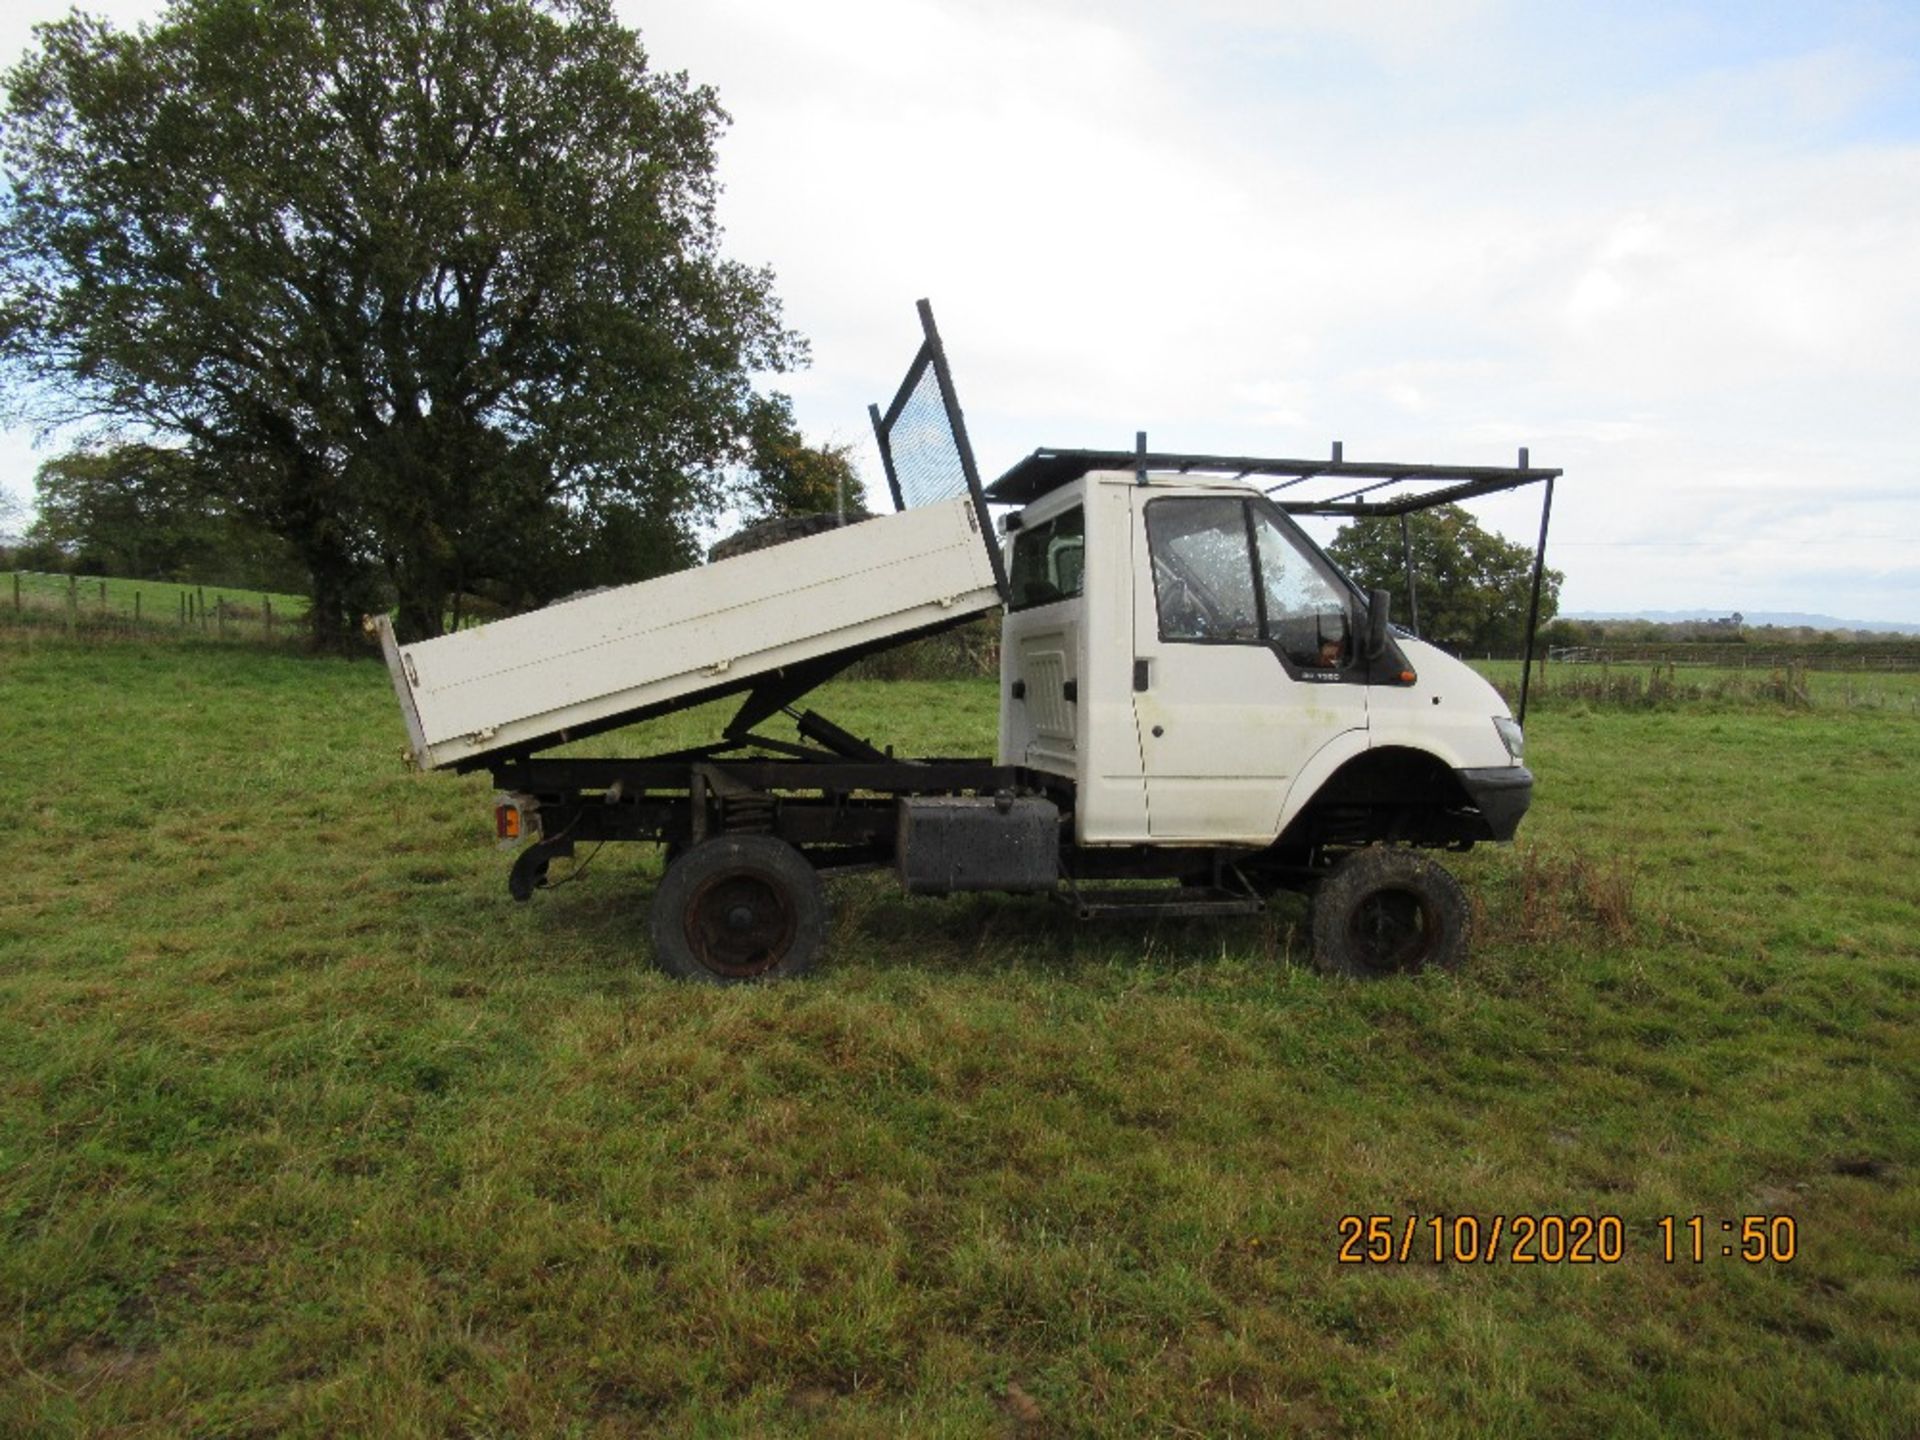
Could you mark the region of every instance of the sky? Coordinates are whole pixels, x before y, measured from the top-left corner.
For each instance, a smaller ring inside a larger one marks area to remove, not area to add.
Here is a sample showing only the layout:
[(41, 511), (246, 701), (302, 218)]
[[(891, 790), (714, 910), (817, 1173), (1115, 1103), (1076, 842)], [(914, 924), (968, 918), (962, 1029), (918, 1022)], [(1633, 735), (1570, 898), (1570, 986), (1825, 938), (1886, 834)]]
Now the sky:
[[(811, 341), (811, 367), (775, 378), (812, 440), (849, 442), (875, 496), (885, 491), (865, 407), (889, 399), (919, 340), (914, 300), (932, 300), (982, 471), (990, 478), (1038, 446), (1128, 448), (1143, 428), (1155, 450), (1320, 457), (1339, 439), (1349, 459), (1508, 465), (1525, 445), (1535, 464), (1560, 467), (1548, 561), (1565, 573), (1562, 610), (1810, 611), (1859, 620), (1920, 622), (1920, 4), (1538, 6), (1475, 0), (1190, 0), (1178, 7), (1138, 0), (617, 0), (658, 66), (715, 87), (733, 122), (720, 151), (728, 253), (773, 268), (789, 322)], [(24, 498), (46, 449), (19, 430), (0, 434), (0, 481)], [(1530, 545), (1539, 522), (1537, 490), (1477, 506), (1482, 521)], [(0, 18), (0, 54), (19, 54), (33, 22), (65, 11), (29, 0)], [(159, 7), (112, 0), (88, 8), (130, 25)]]

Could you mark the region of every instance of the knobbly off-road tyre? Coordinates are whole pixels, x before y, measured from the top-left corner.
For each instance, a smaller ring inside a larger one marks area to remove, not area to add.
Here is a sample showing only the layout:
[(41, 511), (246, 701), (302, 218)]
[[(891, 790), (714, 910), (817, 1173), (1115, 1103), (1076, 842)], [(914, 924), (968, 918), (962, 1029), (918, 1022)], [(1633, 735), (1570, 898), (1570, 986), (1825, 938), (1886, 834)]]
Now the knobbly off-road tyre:
[(806, 859), (785, 842), (765, 834), (715, 837), (689, 849), (668, 866), (654, 899), (649, 925), (659, 968), (676, 978), (715, 984), (732, 984), (795, 978), (809, 970), (826, 939), (828, 913), (822, 882)]
[(1456, 969), (1465, 961), (1470, 945), (1471, 913), (1466, 895), (1452, 873), (1421, 851), (1375, 845), (1349, 854), (1320, 884), (1312, 897), (1310, 923), (1315, 964), (1326, 973), (1371, 980), (1431, 968)]

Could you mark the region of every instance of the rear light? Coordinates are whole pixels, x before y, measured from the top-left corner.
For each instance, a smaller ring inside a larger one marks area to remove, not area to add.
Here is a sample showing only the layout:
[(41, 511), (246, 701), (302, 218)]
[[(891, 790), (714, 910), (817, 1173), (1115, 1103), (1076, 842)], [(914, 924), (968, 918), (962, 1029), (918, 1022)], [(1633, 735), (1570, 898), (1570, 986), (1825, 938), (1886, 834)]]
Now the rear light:
[(532, 795), (500, 792), (495, 797), (494, 816), (497, 842), (502, 846), (510, 846), (533, 837), (538, 827), (538, 803)]

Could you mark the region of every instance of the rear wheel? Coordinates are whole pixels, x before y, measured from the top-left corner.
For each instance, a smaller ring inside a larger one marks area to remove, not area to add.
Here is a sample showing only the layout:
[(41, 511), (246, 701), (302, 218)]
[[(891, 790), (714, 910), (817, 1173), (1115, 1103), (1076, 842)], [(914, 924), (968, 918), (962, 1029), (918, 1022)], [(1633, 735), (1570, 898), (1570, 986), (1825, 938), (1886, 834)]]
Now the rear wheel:
[(1456, 969), (1466, 958), (1470, 936), (1470, 911), (1464, 891), (1448, 870), (1424, 854), (1413, 850), (1375, 846), (1347, 855), (1320, 884), (1312, 900), (1311, 925), (1315, 963), (1326, 972), (1360, 978), (1377, 978), (1429, 968)]
[(828, 915), (821, 882), (810, 864), (791, 845), (768, 835), (743, 835), (714, 838), (691, 848), (670, 864), (655, 895), (650, 925), (656, 958), (662, 969), (678, 978), (721, 984), (790, 978), (809, 970), (824, 941)]

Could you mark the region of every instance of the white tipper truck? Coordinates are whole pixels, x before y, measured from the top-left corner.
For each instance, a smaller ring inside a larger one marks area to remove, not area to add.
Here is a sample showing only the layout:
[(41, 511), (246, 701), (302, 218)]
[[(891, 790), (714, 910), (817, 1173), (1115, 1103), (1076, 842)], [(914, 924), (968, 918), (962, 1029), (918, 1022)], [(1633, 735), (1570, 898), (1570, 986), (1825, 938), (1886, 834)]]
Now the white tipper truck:
[[(1511, 839), (1532, 795), (1520, 728), (1495, 688), (1460, 661), (1388, 624), (1386, 591), (1360, 592), (1268, 492), (1311, 478), (1370, 482), (1333, 502), (1294, 502), (1295, 513), (1383, 515), (1545, 480), (1560, 472), (1520, 467), (1386, 465), (1147, 453), (1039, 450), (988, 486), (980, 484), (931, 311), (921, 302), (925, 341), (890, 409), (872, 415), (898, 512), (415, 644), (398, 645), (386, 619), (377, 623), (418, 768), (491, 771), (499, 837), (523, 844), (508, 881), (518, 900), (546, 885), (550, 861), (606, 840), (652, 841), (669, 857), (650, 915), (654, 957), (671, 975), (725, 983), (798, 975), (814, 964), (828, 929), (822, 875), (886, 867), (914, 894), (992, 891), (1053, 894), (1083, 915), (1249, 915), (1280, 890), (1310, 893), (1314, 955), (1322, 968), (1363, 978), (1461, 962), (1468, 947), (1469, 906), (1434, 852)], [(862, 656), (964, 623), (1003, 607), (998, 748), (995, 758), (899, 758), (794, 703)], [(551, 754), (571, 741), (734, 693), (744, 698), (722, 736), (690, 749), (620, 760)], [(1397, 507), (1356, 497), (1397, 481), (1439, 484)], [(783, 714), (795, 723), (792, 737), (758, 733)]]

